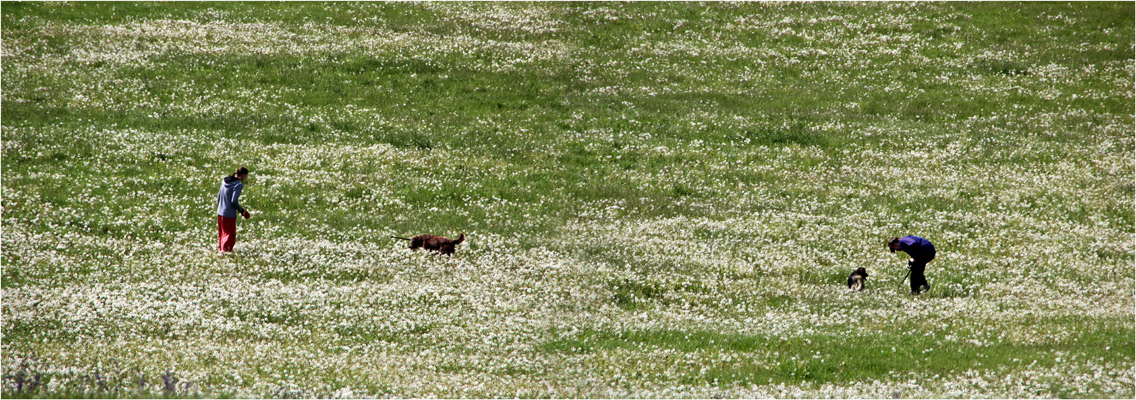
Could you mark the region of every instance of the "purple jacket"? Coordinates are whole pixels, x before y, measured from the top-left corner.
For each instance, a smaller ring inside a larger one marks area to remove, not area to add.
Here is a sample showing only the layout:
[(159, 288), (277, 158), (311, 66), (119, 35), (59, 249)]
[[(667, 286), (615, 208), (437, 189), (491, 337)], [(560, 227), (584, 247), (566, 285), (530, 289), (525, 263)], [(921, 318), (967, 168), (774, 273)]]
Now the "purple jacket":
[(935, 256), (935, 249), (932, 243), (921, 237), (907, 235), (899, 239), (900, 249), (916, 260), (932, 260)]

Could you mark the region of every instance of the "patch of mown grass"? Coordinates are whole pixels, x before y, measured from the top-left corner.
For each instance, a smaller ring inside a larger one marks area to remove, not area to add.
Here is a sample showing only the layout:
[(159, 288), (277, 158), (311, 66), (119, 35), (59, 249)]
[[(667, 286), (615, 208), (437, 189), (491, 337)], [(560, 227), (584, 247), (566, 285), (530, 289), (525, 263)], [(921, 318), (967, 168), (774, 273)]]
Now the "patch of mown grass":
[[(949, 375), (964, 371), (1009, 369), (1016, 370), (1036, 367), (1049, 368), (1060, 362), (1065, 352), (1091, 345), (1096, 350), (1083, 356), (1107, 362), (1131, 362), (1135, 350), (1132, 325), (1108, 323), (1086, 329), (1074, 337), (1057, 343), (1030, 344), (1003, 342), (974, 344), (960, 343), (945, 345), (942, 335), (928, 335), (923, 332), (897, 333), (855, 333), (845, 336), (809, 335), (787, 338), (729, 334), (694, 330), (612, 331), (585, 330), (543, 343), (541, 349), (548, 352), (572, 354), (590, 354), (620, 351), (675, 350), (678, 360), (685, 353), (737, 354), (726, 361), (706, 366), (699, 373), (694, 368), (687, 374), (670, 378), (684, 384), (738, 386), (770, 384), (832, 383), (847, 384), (905, 371), (917, 371), (925, 375)], [(628, 375), (659, 379), (649, 370), (627, 370)]]
[[(564, 99), (572, 97), (575, 75), (566, 71), (487, 72), (460, 66), (470, 60), (462, 58), (433, 61), (400, 58), (396, 53), (367, 56), (353, 54), (330, 54), (313, 58), (285, 55), (231, 55), (220, 57), (181, 54), (155, 61), (166, 67), (126, 68), (117, 73), (122, 77), (141, 79), (148, 82), (149, 95), (169, 101), (186, 95), (207, 97), (220, 91), (272, 94), (266, 107), (239, 109), (223, 114), (185, 114), (164, 109), (90, 110), (91, 118), (128, 127), (167, 129), (189, 126), (254, 137), (263, 143), (306, 143), (334, 136), (337, 141), (389, 143), (400, 148), (427, 150), (434, 148), (477, 148), (497, 153), (520, 147), (538, 138), (496, 134), (499, 130), (466, 133), (477, 120), (505, 120), (534, 117), (549, 120), (565, 112)], [(369, 110), (378, 107), (394, 121), (377, 124)], [(341, 113), (346, 107), (361, 110), (354, 115)], [(150, 117), (156, 110), (164, 115), (159, 120)], [(194, 82), (211, 82), (207, 87)], [(185, 93), (187, 87), (198, 93)], [(507, 137), (505, 144), (495, 141)]]

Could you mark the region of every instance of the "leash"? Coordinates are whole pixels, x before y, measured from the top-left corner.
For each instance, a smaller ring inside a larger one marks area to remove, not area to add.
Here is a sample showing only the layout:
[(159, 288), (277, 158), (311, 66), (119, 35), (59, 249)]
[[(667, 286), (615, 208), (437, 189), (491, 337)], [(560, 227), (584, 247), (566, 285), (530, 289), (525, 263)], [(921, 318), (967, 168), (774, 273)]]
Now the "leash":
[(901, 291), (903, 282), (907, 280), (911, 273), (911, 270), (909, 266), (907, 274), (898, 282), (897, 286)]

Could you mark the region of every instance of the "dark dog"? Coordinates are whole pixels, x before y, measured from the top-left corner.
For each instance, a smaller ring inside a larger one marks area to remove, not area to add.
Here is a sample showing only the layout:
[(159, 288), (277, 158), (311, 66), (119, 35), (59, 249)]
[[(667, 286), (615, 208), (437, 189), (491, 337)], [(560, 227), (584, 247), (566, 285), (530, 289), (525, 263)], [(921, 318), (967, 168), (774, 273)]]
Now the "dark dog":
[(847, 279), (847, 284), (850, 289), (854, 291), (858, 291), (862, 290), (867, 279), (868, 275), (865, 268), (862, 267), (855, 270), (851, 273)]
[(410, 239), (394, 236), (390, 237), (397, 239), (410, 241), (409, 249), (416, 250), (419, 248), (423, 248), (429, 251), (435, 251), (450, 256), (456, 251), (456, 246), (464, 241), (464, 232), (456, 239), (450, 239), (440, 236), (427, 234), (417, 235)]

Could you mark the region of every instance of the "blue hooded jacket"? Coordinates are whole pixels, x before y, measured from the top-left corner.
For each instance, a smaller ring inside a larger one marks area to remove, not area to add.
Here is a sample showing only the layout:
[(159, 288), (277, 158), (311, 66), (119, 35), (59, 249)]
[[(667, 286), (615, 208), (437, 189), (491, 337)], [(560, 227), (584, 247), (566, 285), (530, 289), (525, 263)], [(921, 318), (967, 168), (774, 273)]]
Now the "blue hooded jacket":
[(239, 212), (242, 215), (245, 211), (238, 201), (240, 195), (243, 189), (243, 182), (234, 176), (229, 176), (225, 178), (218, 195), (218, 207), (217, 214), (229, 218), (236, 218)]
[(900, 249), (916, 260), (932, 260), (935, 256), (935, 249), (932, 243), (921, 237), (913, 236), (903, 236), (899, 241), (900, 245)]

